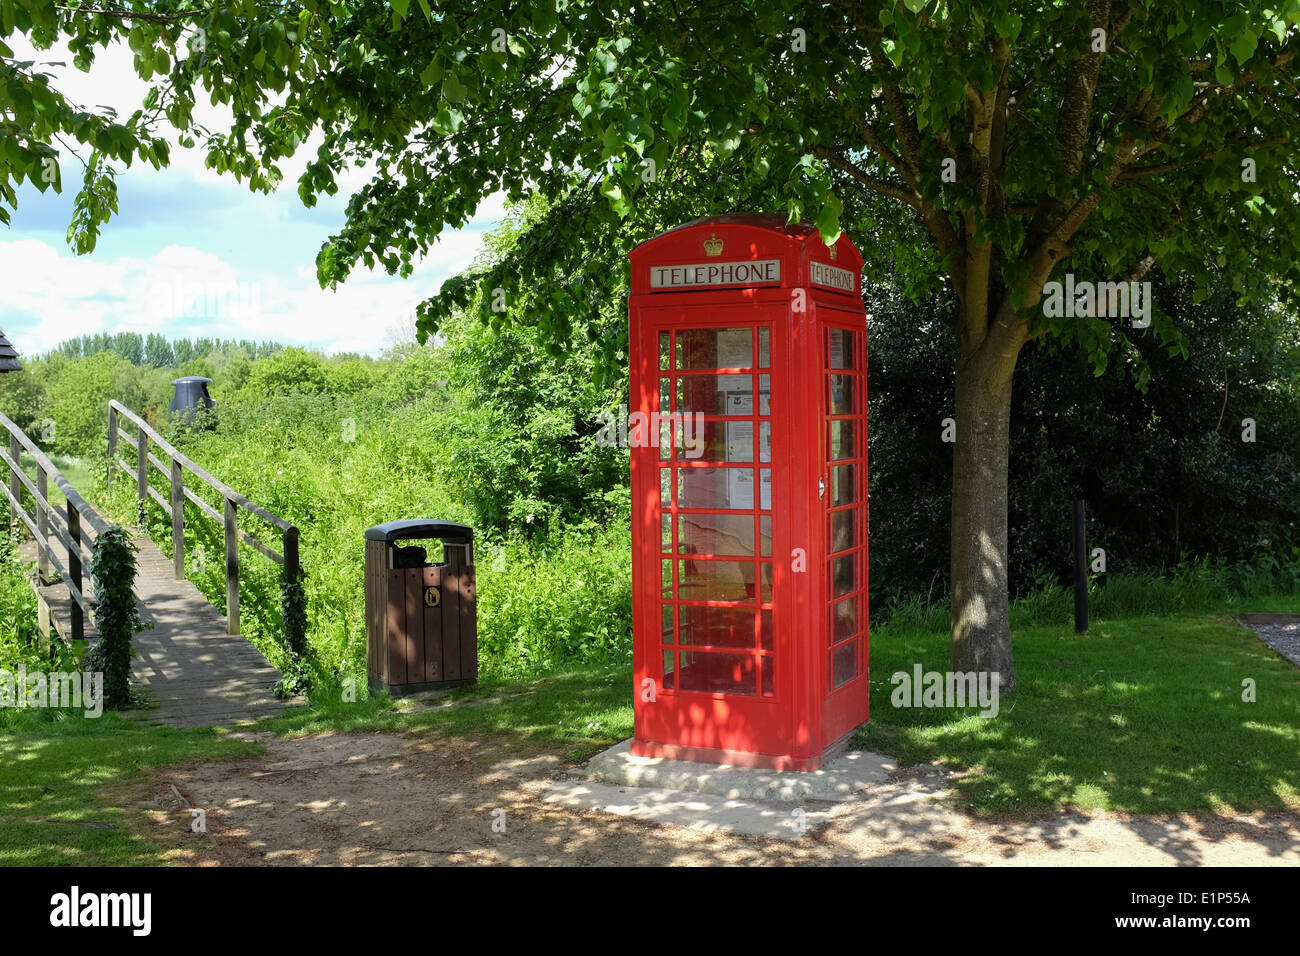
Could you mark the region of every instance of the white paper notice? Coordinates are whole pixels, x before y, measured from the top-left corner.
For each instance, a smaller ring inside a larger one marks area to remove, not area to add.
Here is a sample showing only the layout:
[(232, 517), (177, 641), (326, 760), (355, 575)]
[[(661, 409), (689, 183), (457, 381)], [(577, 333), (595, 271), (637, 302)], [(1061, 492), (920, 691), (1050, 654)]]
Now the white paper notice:
[[(731, 392), (726, 396), (725, 414), (729, 416), (747, 416), (753, 414), (753, 399), (752, 392), (747, 386), (744, 390)], [(744, 376), (748, 385), (751, 381), (748, 376)]]
[(753, 460), (753, 422), (726, 422), (726, 436), (727, 440), (726, 455), (726, 460), (730, 462), (748, 462)]
[(728, 469), (728, 506), (733, 509), (753, 509), (753, 469)]
[(720, 329), (717, 334), (717, 368), (748, 368), (752, 366), (752, 340), (751, 329)]
[(830, 367), (837, 369), (845, 368), (845, 352), (844, 348), (846, 333), (839, 329), (832, 329), (830, 333)]

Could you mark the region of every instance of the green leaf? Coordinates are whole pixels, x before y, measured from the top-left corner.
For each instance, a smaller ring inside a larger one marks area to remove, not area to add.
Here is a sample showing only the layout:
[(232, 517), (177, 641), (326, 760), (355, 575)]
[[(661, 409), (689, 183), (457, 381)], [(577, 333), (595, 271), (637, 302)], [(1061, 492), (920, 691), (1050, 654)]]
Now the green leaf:
[(815, 224), (823, 240), (828, 246), (837, 241), (841, 234), (840, 223), (840, 216), (843, 210), (842, 202), (835, 195), (829, 195), (816, 219)]
[(405, 20), (410, 7), (411, 0), (390, 0), (390, 6), (401, 20)]
[(444, 72), (442, 67), (435, 59), (429, 63), (421, 73), (420, 76), (421, 81), (428, 87), (432, 88), (441, 81)]
[(1023, 19), (1017, 14), (1007, 11), (994, 16), (994, 25), (998, 35), (1009, 42), (1016, 42), (1023, 25)]
[(1249, 30), (1242, 30), (1230, 44), (1230, 49), (1237, 62), (1244, 65), (1253, 55), (1258, 43), (1258, 36)]
[(442, 95), (451, 102), (456, 103), (460, 103), (464, 101), (467, 89), (459, 80), (457, 76), (453, 71), (445, 74), (442, 87)]

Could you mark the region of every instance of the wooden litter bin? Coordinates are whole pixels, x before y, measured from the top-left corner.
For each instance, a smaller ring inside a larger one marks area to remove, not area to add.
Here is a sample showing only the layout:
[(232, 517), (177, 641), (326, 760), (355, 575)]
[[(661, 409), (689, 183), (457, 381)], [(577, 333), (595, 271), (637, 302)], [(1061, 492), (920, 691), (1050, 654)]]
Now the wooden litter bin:
[[(472, 528), (461, 524), (417, 519), (387, 522), (365, 531), (365, 586), (368, 683), (372, 694), (383, 690), (395, 696), (473, 683), (477, 676), (477, 640)], [(398, 542), (414, 541), (439, 538), (443, 546), (443, 562), (429, 562), (424, 547), (401, 547)]]

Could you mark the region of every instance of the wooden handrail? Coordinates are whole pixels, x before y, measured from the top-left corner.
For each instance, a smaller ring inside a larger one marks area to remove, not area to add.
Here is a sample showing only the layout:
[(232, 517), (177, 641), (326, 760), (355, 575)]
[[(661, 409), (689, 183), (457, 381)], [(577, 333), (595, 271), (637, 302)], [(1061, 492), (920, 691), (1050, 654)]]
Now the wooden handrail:
[[(126, 418), (144, 431), (147, 436), (166, 453), (172, 462), (178, 462), (187, 470), (221, 494), (223, 498), (232, 501), (239, 507), (262, 518), (284, 532), (293, 527), (291, 523), (259, 506), (214, 477), (173, 446), (139, 416), (114, 399), (108, 403), (110, 408)], [(166, 468), (159, 462), (160, 469), (166, 472)]]
[[(38, 585), (51, 580), (51, 565), (63, 579), (71, 600), (71, 640), (83, 640), (85, 616), (92, 612), (95, 604), (85, 592), (83, 577), (83, 555), (88, 560), (94, 556), (87, 539), (96, 538), (110, 528), (109, 523), (81, 497), (44, 452), (8, 417), (0, 413), (0, 424), (8, 433), (7, 451), (0, 449), (0, 458), (9, 469), (9, 481), (2, 486), (10, 505), (11, 519), (21, 521), (37, 543)], [(48, 486), (51, 477), (66, 500), (66, 517), (50, 504)], [(34, 457), (36, 476), (34, 483), (23, 470), (20, 458), (24, 450)], [(40, 597), (42, 640), (47, 636), (48, 614), (44, 599)], [(31, 495), (34, 503), (34, 513), (29, 516), (22, 504), (23, 489)], [(52, 534), (66, 550), (66, 564), (61, 561), (50, 540)]]
[[(108, 453), (110, 482), (117, 467), (135, 478), (139, 499), (143, 502), (152, 497), (172, 520), (173, 572), (177, 580), (185, 577), (184, 540), (184, 503), (187, 498), (206, 514), (224, 526), (228, 633), (238, 634), (240, 625), (239, 562), (238, 544), (241, 540), (282, 566), (287, 580), (296, 581), (301, 573), (298, 546), (299, 533), (296, 526), (255, 503), (212, 475), (167, 441), (140, 416), (116, 400), (110, 400), (108, 407)], [(278, 553), (256, 537), (238, 527), (237, 516), (239, 508), (257, 516), (280, 531), (282, 551)], [(223, 507), (220, 513), (183, 483), (186, 470), (222, 496)], [(150, 464), (170, 479), (170, 496), (167, 500), (148, 482)], [(118, 459), (116, 450), (119, 437), (136, 450), (135, 468)], [(137, 431), (134, 437), (120, 427), (120, 417), (135, 425)], [(163, 461), (148, 451), (151, 440), (168, 460)]]

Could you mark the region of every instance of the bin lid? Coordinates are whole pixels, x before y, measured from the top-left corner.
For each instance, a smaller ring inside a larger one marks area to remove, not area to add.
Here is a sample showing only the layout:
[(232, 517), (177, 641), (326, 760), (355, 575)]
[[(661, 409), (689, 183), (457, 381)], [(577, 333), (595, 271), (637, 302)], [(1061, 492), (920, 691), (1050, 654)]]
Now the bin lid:
[(211, 383), (213, 379), (199, 376), (185, 376), (172, 381), (170, 384), (174, 386), (183, 384), (196, 383)]
[(367, 529), (365, 533), (365, 540), (392, 542), (398, 540), (434, 538), (463, 543), (473, 543), (473, 529), (463, 524), (425, 519), (407, 519), (390, 521)]

